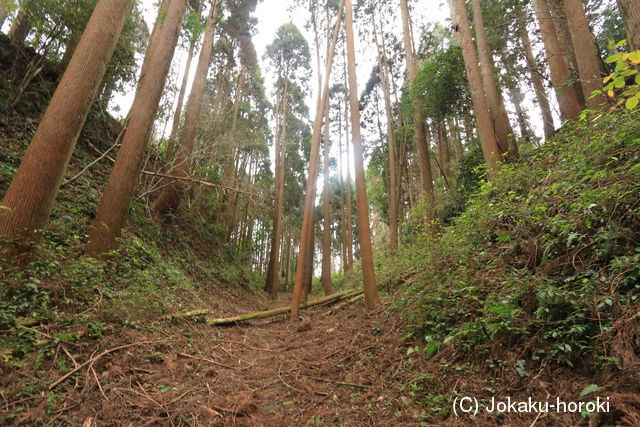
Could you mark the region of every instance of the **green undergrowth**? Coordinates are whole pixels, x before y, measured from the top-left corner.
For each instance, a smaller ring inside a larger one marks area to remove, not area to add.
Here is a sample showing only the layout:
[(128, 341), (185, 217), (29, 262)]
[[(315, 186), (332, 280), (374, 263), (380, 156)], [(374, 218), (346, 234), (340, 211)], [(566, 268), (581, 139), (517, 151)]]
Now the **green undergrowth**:
[(583, 120), (566, 124), (554, 139), (518, 163), (505, 165), (491, 182), (483, 182), (467, 204), (466, 210), (433, 235), (424, 232), (395, 256), (381, 262), (378, 274), (384, 287), (398, 290), (395, 306), (408, 320), (407, 339), (417, 341), (428, 358), (447, 351), (462, 355), (462, 359), (504, 375), (505, 369), (518, 378), (534, 377), (535, 373), (567, 368), (591, 378), (598, 372), (631, 372), (638, 367), (640, 347), (640, 113), (619, 112), (605, 115), (593, 115)]
[[(248, 254), (223, 246), (217, 246), (211, 222), (184, 206), (165, 223), (151, 218), (146, 201), (135, 201), (130, 212), (130, 219), (119, 248), (98, 260), (84, 256), (83, 247), (103, 189), (113, 165), (105, 159), (97, 163), (70, 182), (65, 182), (80, 172), (111, 146), (121, 129), (121, 124), (96, 103), (92, 108), (78, 142), (52, 212), (49, 224), (42, 230), (30, 261), (24, 265), (12, 266), (0, 259), (0, 369), (6, 363), (20, 366), (31, 354), (41, 358), (46, 352), (42, 349), (54, 347), (60, 341), (96, 340), (123, 327), (140, 328), (165, 314), (198, 308), (234, 309), (224, 302), (226, 293), (258, 295), (263, 282), (247, 265)], [(5, 101), (16, 88), (9, 72), (2, 72), (0, 79), (0, 137), (0, 200), (6, 190), (35, 131), (39, 118), (51, 95), (52, 82), (45, 79), (37, 80), (29, 89), (29, 95), (12, 109)], [(44, 325), (53, 337), (45, 340), (29, 326)], [(0, 55), (0, 70), (9, 64), (4, 56)], [(4, 38), (0, 36), (0, 48), (6, 45)], [(151, 151), (150, 160), (158, 158)]]

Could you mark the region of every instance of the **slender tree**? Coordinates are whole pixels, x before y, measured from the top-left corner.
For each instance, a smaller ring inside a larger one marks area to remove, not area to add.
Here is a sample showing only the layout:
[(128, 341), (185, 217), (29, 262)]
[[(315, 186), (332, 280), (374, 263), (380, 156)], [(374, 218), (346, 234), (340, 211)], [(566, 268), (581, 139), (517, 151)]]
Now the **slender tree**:
[(533, 4), (541, 31), (552, 82), (558, 101), (561, 115), (564, 120), (574, 119), (580, 114), (581, 108), (580, 103), (573, 88), (567, 84), (571, 79), (569, 71), (563, 57), (563, 50), (560, 44), (552, 16), (548, 6), (545, 0), (533, 0)]
[(277, 296), (279, 284), (280, 258), (280, 244), (282, 237), (283, 208), (285, 191), (285, 162), (287, 147), (287, 131), (289, 112), (291, 107), (290, 86), (303, 81), (310, 66), (310, 58), (309, 47), (304, 37), (295, 25), (288, 23), (280, 27), (272, 44), (268, 45), (266, 56), (278, 72), (277, 92), (278, 102), (276, 114), (276, 120), (277, 126), (275, 134), (276, 175), (272, 240), (269, 263), (265, 286), (273, 299)]
[(11, 239), (18, 238), (18, 245), (11, 252), (28, 250), (28, 243), (34, 231), (43, 227), (48, 220), (62, 179), (79, 135), (115, 47), (133, 0), (100, 0), (96, 6), (67, 70), (64, 74), (40, 122), (18, 170), (0, 204), (6, 207), (0, 215), (0, 238)]
[[(174, 175), (180, 178), (188, 178), (191, 167), (191, 159), (195, 144), (197, 130), (202, 107), (204, 90), (213, 48), (213, 42), (217, 19), (220, 0), (212, 0), (212, 4), (207, 21), (203, 43), (199, 57), (185, 116), (185, 122), (179, 140), (179, 146), (175, 160), (175, 166)], [(181, 180), (172, 180), (153, 204), (153, 210), (160, 216), (176, 209), (186, 188), (185, 182)]]
[(488, 103), (485, 94), (477, 58), (472, 38), (471, 31), (469, 24), (467, 11), (464, 0), (450, 0), (451, 18), (457, 31), (464, 59), (467, 77), (469, 84), (474, 112), (480, 141), (485, 162), (489, 167), (490, 171), (498, 170), (499, 154), (500, 153), (491, 119)]
[(603, 86), (600, 68), (600, 60), (593, 34), (591, 33), (582, 0), (563, 0), (575, 53), (583, 94), (587, 107), (591, 109), (602, 109), (606, 104), (606, 98), (604, 94), (597, 95), (592, 97), (592, 92), (599, 90), (601, 91)]
[(640, 8), (638, 5), (637, 0), (617, 0), (624, 22), (627, 36), (627, 40), (632, 51), (633, 50), (640, 50)]
[(534, 55), (530, 38), (528, 33), (525, 13), (519, 0), (516, 4), (516, 13), (518, 30), (521, 40), (525, 58), (538, 105), (542, 115), (544, 134), (546, 139), (551, 138), (555, 132), (555, 127), (552, 113), (548, 98), (545, 90), (540, 69)]
[[(166, 171), (168, 165), (172, 162), (175, 152), (176, 141), (178, 140), (178, 135), (184, 103), (184, 99), (190, 74), (195, 48), (199, 37), (196, 35), (192, 35), (189, 46), (187, 57), (178, 96), (176, 103), (176, 109), (173, 116), (172, 127), (168, 142), (165, 158), (165, 165), (164, 170)], [(200, 0), (196, 14), (198, 20), (200, 19), (205, 1), (204, 0)]]
[(129, 119), (115, 163), (97, 210), (86, 251), (94, 256), (117, 247), (116, 241), (127, 219), (136, 180), (139, 174), (147, 142), (151, 133), (154, 118), (171, 63), (187, 5), (187, 0), (172, 0), (160, 4), (155, 29), (145, 56), (135, 98), (129, 113)]
[(322, 274), (321, 279), (325, 295), (330, 295), (332, 291), (332, 285), (331, 240), (331, 214), (330, 191), (329, 173), (330, 151), (330, 125), (329, 102), (330, 97), (328, 96), (326, 101), (325, 110), (324, 136), (323, 145), (323, 225), (322, 248)]
[(518, 154), (518, 150), (512, 127), (509, 121), (502, 94), (498, 86), (496, 79), (495, 66), (488, 37), (485, 29), (484, 18), (480, 0), (471, 0), (471, 4), (473, 9), (473, 19), (475, 31), (483, 85), (489, 106), (497, 142), (501, 151), (509, 159), (517, 158)]
[[(427, 140), (427, 135), (426, 122), (421, 114), (421, 110), (418, 99), (414, 99), (412, 103), (412, 109), (415, 137), (415, 143), (417, 147), (420, 174), (421, 192), (426, 204), (426, 218), (429, 222), (435, 219), (435, 200), (433, 188), (433, 177), (431, 167), (429, 144)], [(417, 73), (416, 56), (415, 50), (413, 46), (413, 38), (411, 30), (411, 20), (407, 0), (400, 0), (400, 7), (402, 16), (403, 30), (403, 38), (405, 54), (407, 80), (409, 91), (411, 91)]]
[(389, 175), (388, 206), (390, 237), (389, 248), (392, 256), (398, 248), (398, 204), (399, 194), (395, 132), (395, 127), (391, 102), (390, 76), (388, 60), (383, 47), (384, 43), (384, 32), (382, 32), (382, 40), (378, 41), (378, 29), (373, 15), (374, 34), (378, 53), (378, 67), (380, 71), (381, 84), (382, 88), (385, 107), (385, 112), (387, 124), (387, 135)]
[(360, 256), (363, 274), (365, 307), (370, 311), (374, 309), (380, 304), (375, 275), (369, 218), (369, 210), (363, 161), (363, 152), (361, 138), (359, 102), (358, 98), (353, 20), (352, 4), (351, 0), (345, 0), (345, 22), (349, 88), (351, 119), (351, 130), (355, 171), (356, 193), (358, 212), (358, 219), (360, 250)]
[(341, 0), (338, 10), (331, 43), (327, 55), (323, 87), (319, 92), (316, 112), (313, 125), (310, 156), (308, 169), (307, 186), (304, 204), (298, 254), (295, 275), (291, 309), (291, 320), (298, 320), (299, 306), (303, 293), (303, 285), (305, 273), (305, 261), (307, 254), (312, 248), (308, 232), (310, 224), (312, 224), (313, 208), (316, 192), (316, 181), (319, 159), (320, 137), (326, 99), (329, 95), (329, 85), (336, 45), (341, 24), (345, 0)]

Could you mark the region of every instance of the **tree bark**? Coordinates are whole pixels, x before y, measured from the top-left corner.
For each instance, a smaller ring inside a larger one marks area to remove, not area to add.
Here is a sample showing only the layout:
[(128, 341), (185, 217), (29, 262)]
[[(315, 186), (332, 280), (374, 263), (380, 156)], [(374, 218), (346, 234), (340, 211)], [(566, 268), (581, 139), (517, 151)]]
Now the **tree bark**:
[(141, 168), (146, 146), (150, 136), (155, 115), (171, 64), (187, 5), (187, 0), (173, 0), (161, 4), (158, 13), (155, 36), (151, 38), (142, 67), (136, 95), (129, 113), (129, 121), (114, 166), (102, 195), (92, 227), (86, 251), (90, 255), (96, 256), (117, 247), (117, 240), (127, 219), (135, 184)]
[(472, 0), (473, 18), (476, 35), (477, 46), (483, 85), (489, 106), (497, 142), (502, 154), (508, 159), (512, 160), (518, 158), (518, 150), (516, 140), (506, 110), (503, 97), (496, 80), (495, 66), (487, 34), (484, 25), (484, 19), (480, 0)]
[(555, 29), (563, 54), (563, 59), (567, 67), (570, 77), (571, 86), (575, 93), (581, 108), (586, 108), (585, 100), (581, 86), (580, 78), (575, 54), (575, 50), (570, 31), (567, 16), (563, 4), (564, 0), (545, 0), (545, 1), (553, 19)]
[(0, 214), (0, 236), (9, 240), (18, 238), (17, 246), (10, 247), (8, 251), (15, 255), (29, 250), (29, 241), (34, 231), (41, 228), (47, 223), (56, 196), (79, 135), (106, 70), (133, 0), (100, 0), (96, 6), (67, 70), (61, 80), (41, 120), (17, 172), (0, 204), (10, 209)]
[(627, 36), (627, 40), (631, 50), (640, 50), (640, 7), (638, 7), (637, 0), (617, 0), (623, 19)]
[(476, 119), (476, 123), (484, 159), (489, 169), (489, 175), (498, 170), (500, 158), (500, 152), (492, 124), (488, 103), (485, 94), (477, 58), (473, 42), (466, 8), (464, 0), (449, 0), (451, 7), (452, 21), (458, 30), (458, 35), (460, 42), (464, 59), (467, 77), (470, 88), (473, 107)]
[[(433, 187), (433, 176), (431, 168), (429, 144), (427, 140), (427, 131), (425, 121), (420, 111), (419, 101), (415, 98), (412, 105), (412, 111), (414, 124), (415, 142), (417, 147), (421, 187), (421, 194), (425, 201), (427, 210), (426, 214), (426, 218), (429, 222), (435, 220), (435, 199)], [(400, 0), (400, 7), (402, 16), (403, 28), (403, 38), (407, 75), (408, 88), (411, 91), (417, 73), (415, 52), (413, 48), (413, 38), (411, 32), (410, 17), (408, 7), (407, 0)]]
[[(204, 90), (210, 62), (220, 0), (214, 0), (209, 14), (202, 46), (186, 111), (185, 122), (180, 137), (176, 158), (174, 175), (185, 177), (189, 175), (191, 159), (195, 144), (198, 125), (203, 102)], [(172, 181), (163, 191), (151, 208), (159, 215), (164, 215), (176, 209), (186, 188), (183, 181)]]
[(604, 94), (591, 97), (592, 92), (603, 89), (602, 77), (600, 67), (600, 61), (597, 48), (593, 34), (591, 33), (582, 0), (564, 0), (564, 5), (573, 43), (580, 78), (581, 86), (585, 100), (586, 106), (591, 109), (602, 109), (606, 107), (607, 100)]
[(523, 45), (525, 57), (535, 94), (537, 102), (541, 112), (543, 123), (544, 134), (546, 139), (551, 138), (555, 133), (555, 126), (551, 109), (544, 86), (539, 68), (533, 52), (531, 43), (527, 28), (524, 12), (520, 4), (521, 3), (517, 3), (517, 17), (520, 37)]
[(569, 71), (563, 57), (563, 51), (558, 38), (551, 13), (545, 0), (533, 0), (534, 7), (542, 35), (546, 55), (550, 70), (551, 78), (559, 105), (561, 115), (563, 120), (570, 120), (578, 117), (581, 111), (581, 107), (573, 87), (566, 85), (571, 79)]
[(327, 56), (323, 87), (323, 90), (318, 93), (318, 107), (316, 112), (313, 126), (307, 183), (298, 255), (295, 274), (294, 285), (291, 308), (291, 320), (298, 320), (300, 302), (303, 292), (303, 288), (305, 276), (305, 259), (307, 251), (311, 250), (310, 245), (310, 240), (307, 232), (313, 220), (313, 208), (316, 192), (316, 179), (318, 170), (320, 138), (324, 108), (326, 104), (326, 100), (329, 95), (329, 85), (335, 51), (335, 47), (337, 42), (345, 0), (341, 0), (340, 4), (338, 8), (337, 18), (330, 46)]
[(380, 305), (380, 300), (378, 295), (375, 275), (369, 218), (369, 211), (363, 160), (363, 151), (361, 139), (360, 116), (357, 83), (352, 4), (351, 0), (345, 0), (345, 9), (346, 49), (347, 49), (349, 90), (351, 113), (351, 127), (353, 150), (356, 187), (356, 196), (358, 211), (358, 222), (359, 232), (360, 254), (363, 276), (366, 310), (371, 311)]
[(322, 250), (322, 274), (321, 278), (325, 295), (331, 294), (332, 290), (331, 242), (331, 221), (330, 198), (329, 166), (330, 158), (330, 125), (329, 102), (329, 96), (325, 106), (325, 126), (323, 146), (324, 150), (323, 155), (323, 223)]
[(285, 169), (286, 139), (286, 129), (288, 110), (288, 90), (289, 78), (287, 69), (284, 79), (284, 88), (280, 103), (280, 111), (279, 130), (276, 131), (276, 142), (275, 146), (276, 158), (276, 175), (274, 205), (274, 213), (272, 237), (272, 244), (268, 269), (267, 276), (266, 288), (272, 299), (276, 299), (279, 285), (279, 268), (280, 264), (279, 260), (280, 240), (282, 233), (282, 220), (284, 191)]
[(77, 31), (74, 31), (70, 36), (63, 55), (59, 63), (57, 64), (56, 69), (61, 76), (65, 71), (68, 66), (71, 59), (76, 49), (80, 39), (81, 34)]
[(374, 16), (373, 20), (378, 56), (378, 64), (379, 68), (385, 108), (385, 112), (387, 124), (387, 136), (389, 175), (388, 205), (389, 225), (390, 233), (389, 250), (391, 255), (394, 255), (398, 247), (398, 198), (399, 190), (398, 183), (397, 160), (395, 134), (395, 126), (390, 95), (389, 72), (388, 60), (381, 45), (384, 45), (384, 33), (381, 34), (382, 40), (378, 41), (376, 21)]
[(346, 231), (345, 236), (347, 260), (347, 271), (351, 271), (354, 262), (353, 239), (353, 213), (352, 190), (351, 167), (349, 143), (348, 139), (349, 131), (349, 123), (348, 119), (349, 113), (348, 99), (348, 94), (345, 93), (345, 126), (347, 173), (346, 174)]
[[(197, 37), (191, 40), (188, 53), (178, 97), (175, 112), (173, 118), (171, 131), (165, 156), (165, 162), (164, 169), (169, 171), (173, 159), (176, 143), (178, 139), (178, 135), (184, 102), (184, 98), (186, 91), (194, 53), (195, 48), (197, 41)], [(200, 18), (205, 0), (200, 0), (198, 5), (197, 14), (198, 18)]]

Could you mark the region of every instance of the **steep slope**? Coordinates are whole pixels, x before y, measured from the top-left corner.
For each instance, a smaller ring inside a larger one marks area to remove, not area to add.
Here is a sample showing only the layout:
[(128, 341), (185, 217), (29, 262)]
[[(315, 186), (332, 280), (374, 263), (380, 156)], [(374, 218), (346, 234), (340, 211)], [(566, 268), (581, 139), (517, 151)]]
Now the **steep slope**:
[[(552, 141), (520, 163), (504, 166), (493, 182), (483, 184), (453, 225), (441, 229), (437, 236), (421, 235), (397, 256), (382, 263), (383, 283), (392, 288), (399, 287), (396, 308), (408, 320), (408, 337), (417, 341), (416, 348), (428, 358), (418, 400), (425, 405), (425, 421), (451, 416), (451, 404), (443, 405), (452, 396), (474, 396), (487, 402), (492, 396), (532, 397), (542, 400), (559, 396), (568, 401), (610, 397), (614, 411), (600, 416), (604, 424), (620, 422), (630, 425), (640, 424), (640, 369), (640, 122), (638, 113), (623, 112), (595, 116), (567, 124)], [(544, 422), (559, 425), (586, 421), (578, 414), (547, 414)], [(490, 414), (477, 419), (489, 422), (515, 422), (518, 417), (530, 420), (531, 414)]]

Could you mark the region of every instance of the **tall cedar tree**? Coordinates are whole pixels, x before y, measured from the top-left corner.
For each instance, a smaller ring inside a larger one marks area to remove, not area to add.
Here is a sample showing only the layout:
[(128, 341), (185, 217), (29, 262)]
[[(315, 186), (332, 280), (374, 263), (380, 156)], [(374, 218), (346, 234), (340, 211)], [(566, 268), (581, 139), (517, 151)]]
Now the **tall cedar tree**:
[(375, 275), (369, 217), (369, 210), (363, 161), (363, 151), (361, 138), (360, 117), (357, 83), (352, 4), (351, 0), (345, 0), (345, 24), (348, 67), (349, 92), (351, 112), (351, 125), (356, 188), (356, 196), (358, 211), (358, 220), (361, 264), (363, 274), (365, 307), (369, 312), (380, 305)]
[(583, 95), (588, 108), (593, 109), (603, 109), (606, 105), (606, 97), (602, 93), (591, 98), (592, 92), (603, 89), (602, 77), (600, 69), (600, 59), (594, 37), (590, 30), (582, 0), (563, 0), (575, 53)]
[[(203, 102), (204, 90), (213, 48), (213, 42), (217, 19), (220, 0), (212, 0), (212, 4), (208, 18), (202, 46), (187, 106), (184, 125), (180, 135), (179, 144), (174, 162), (175, 168), (173, 174), (179, 178), (188, 178), (191, 167), (191, 159), (195, 144), (198, 125)], [(186, 189), (185, 181), (177, 179), (170, 182), (154, 203), (152, 208), (158, 215), (164, 215), (176, 209)]]
[(555, 132), (555, 125), (549, 101), (545, 90), (541, 72), (533, 52), (532, 46), (527, 27), (527, 22), (521, 0), (516, 1), (516, 13), (517, 23), (525, 58), (538, 105), (541, 111), (544, 133), (546, 139), (551, 138)]
[(323, 150), (323, 225), (322, 248), (322, 274), (321, 279), (325, 295), (330, 295), (332, 291), (332, 285), (331, 242), (331, 226), (330, 193), (329, 171), (330, 153), (330, 125), (329, 102), (330, 97), (328, 96), (326, 101), (325, 110), (325, 114)]
[[(164, 171), (166, 171), (171, 163), (175, 154), (175, 148), (178, 138), (178, 133), (182, 116), (182, 112), (184, 105), (184, 99), (190, 74), (195, 48), (199, 37), (192, 36), (190, 43), (186, 62), (176, 104), (176, 109), (173, 118), (171, 131), (166, 151)], [(198, 20), (200, 19), (205, 1), (204, 0), (200, 0), (196, 14)]]
[(499, 166), (499, 149), (491, 120), (491, 117), (487, 100), (484, 90), (477, 57), (474, 46), (466, 8), (464, 0), (450, 0), (451, 16), (454, 26), (457, 30), (464, 59), (467, 77), (469, 84), (474, 112), (476, 119), (476, 123), (484, 159), (491, 172), (497, 170)]
[(0, 205), (7, 207), (0, 215), (0, 237), (9, 240), (18, 238), (17, 246), (10, 243), (8, 248), (14, 255), (27, 250), (33, 232), (45, 226), (49, 217), (64, 174), (80, 133), (104, 75), (132, 4), (132, 0), (100, 0), (94, 10), (76, 50), (42, 118), (18, 169)]
[(560, 113), (563, 120), (568, 120), (576, 118), (580, 114), (581, 108), (580, 103), (572, 86), (567, 85), (571, 78), (567, 65), (563, 56), (563, 52), (549, 7), (545, 0), (533, 0), (533, 3), (540, 28), (545, 49), (546, 56), (556, 97), (559, 103)]
[(280, 84), (284, 79), (284, 87), (277, 112), (276, 129), (274, 141), (275, 149), (275, 176), (276, 174), (274, 205), (274, 213), (270, 254), (265, 287), (267, 291), (274, 300), (277, 296), (279, 287), (280, 269), (280, 248), (282, 233), (283, 207), (284, 201), (286, 147), (288, 110), (289, 110), (289, 96), (288, 92), (289, 78), (289, 74), (284, 78), (280, 80)]
[(316, 178), (318, 173), (320, 140), (324, 109), (329, 92), (329, 84), (339, 31), (341, 26), (345, 0), (341, 0), (338, 11), (331, 42), (327, 55), (323, 87), (319, 92), (316, 112), (313, 125), (310, 156), (309, 161), (306, 192), (303, 211), (303, 216), (295, 274), (291, 308), (291, 321), (297, 321), (299, 313), (299, 306), (303, 296), (303, 287), (305, 279), (307, 252), (314, 250), (308, 230), (313, 223), (314, 204), (316, 193)]
[(163, 90), (179, 35), (187, 5), (187, 0), (171, 0), (160, 4), (155, 28), (145, 55), (135, 98), (130, 111), (127, 125), (115, 163), (99, 204), (86, 250), (88, 254), (97, 255), (118, 247), (116, 242), (127, 219), (135, 184), (141, 168), (147, 142), (150, 136), (155, 115)]
[(618, 0), (618, 4), (624, 21), (627, 36), (627, 40), (632, 51), (633, 50), (640, 50), (640, 8), (637, 0)]
[(507, 159), (515, 159), (518, 155), (518, 151), (516, 142), (512, 127), (509, 121), (502, 94), (496, 80), (495, 66), (489, 41), (484, 24), (484, 20), (482, 8), (479, 0), (471, 0), (474, 26), (480, 63), (480, 69), (482, 76), (483, 85), (489, 106), (497, 142), (502, 154), (505, 154)]
[[(418, 155), (418, 162), (420, 174), (421, 192), (426, 204), (426, 219), (430, 221), (434, 220), (436, 215), (433, 182), (433, 176), (431, 168), (429, 144), (427, 140), (427, 135), (426, 122), (421, 114), (421, 110), (418, 99), (413, 99), (412, 108), (415, 137), (415, 143), (417, 147)], [(403, 36), (405, 55), (408, 88), (410, 93), (417, 73), (416, 55), (413, 43), (413, 37), (411, 29), (411, 23), (407, 0), (400, 0), (400, 7), (402, 15), (403, 29)]]
[(387, 124), (387, 134), (389, 175), (388, 208), (390, 236), (389, 249), (391, 254), (394, 254), (398, 246), (398, 222), (399, 194), (395, 132), (395, 127), (390, 93), (391, 91), (389, 82), (390, 78), (389, 63), (386, 55), (386, 51), (383, 47), (385, 42), (384, 37), (384, 31), (381, 31), (381, 41), (378, 40), (378, 29), (376, 23), (375, 16), (373, 13), (372, 20), (374, 28), (374, 34), (378, 55), (378, 64), (385, 107), (385, 112)]

